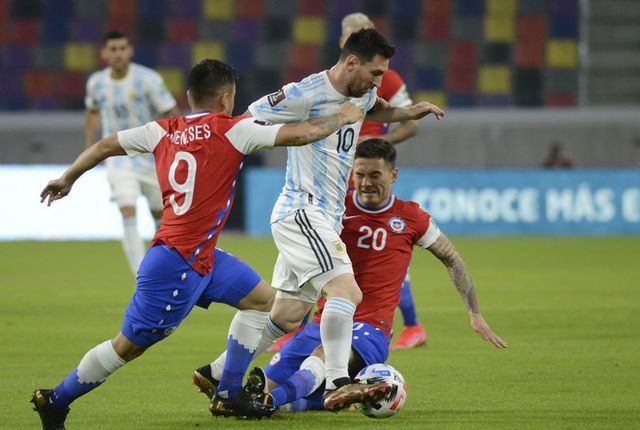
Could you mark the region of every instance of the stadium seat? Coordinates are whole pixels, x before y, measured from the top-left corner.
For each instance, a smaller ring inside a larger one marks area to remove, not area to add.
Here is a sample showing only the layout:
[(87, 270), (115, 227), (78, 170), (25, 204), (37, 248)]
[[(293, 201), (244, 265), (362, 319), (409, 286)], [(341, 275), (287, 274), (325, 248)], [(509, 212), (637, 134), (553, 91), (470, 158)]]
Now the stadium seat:
[(466, 17), (454, 16), (452, 19), (452, 39), (458, 41), (467, 41), (476, 43), (484, 38), (483, 35), (483, 20), (478, 17)]
[(511, 100), (509, 95), (479, 95), (476, 100), (476, 104), (477, 106), (498, 108), (502, 108), (507, 107), (511, 105)]
[(52, 72), (43, 70), (28, 70), (24, 76), (24, 92), (27, 98), (44, 97), (52, 97), (54, 94), (54, 80)]
[(200, 41), (210, 41), (225, 42), (231, 37), (235, 23), (231, 20), (217, 20), (213, 21), (209, 20), (200, 20), (198, 26), (198, 37)]
[(325, 22), (323, 18), (301, 16), (295, 19), (293, 30), (295, 43), (303, 44), (320, 45), (326, 41)]
[(295, 13), (297, 6), (297, 0), (265, 0), (265, 11), (267, 18), (283, 18), (292, 19), (295, 17)]
[(465, 108), (469, 107), (473, 107), (475, 104), (475, 96), (472, 94), (466, 94), (448, 93), (448, 105), (451, 107)]
[(165, 41), (166, 25), (166, 21), (164, 20), (152, 18), (140, 18), (137, 23), (134, 37), (135, 43), (156, 43)]
[(550, 36), (554, 38), (578, 38), (578, 22), (576, 17), (552, 16), (550, 19)]
[(192, 45), (191, 64), (195, 64), (203, 59), (209, 58), (218, 60), (225, 61), (225, 51), (224, 47), (221, 43), (217, 42), (199, 42)]
[(340, 21), (343, 17), (352, 12), (358, 10), (358, 6), (356, 0), (328, 0), (327, 11), (331, 21)]
[(378, 32), (379, 32), (384, 35), (389, 35), (389, 27), (387, 19), (385, 15), (377, 16), (370, 15), (369, 17), (374, 24), (374, 26)]
[(485, 0), (455, 0), (454, 6), (456, 15), (463, 16), (483, 16), (485, 9)]
[(436, 1), (430, 0), (424, 0), (423, 3), (423, 11), (422, 13), (423, 17), (437, 17), (442, 18), (451, 16), (452, 12), (452, 0), (440, 0)]
[(165, 82), (167, 87), (173, 96), (177, 96), (182, 95), (185, 91), (185, 80), (184, 73), (182, 68), (170, 68), (160, 67), (155, 70), (161, 75)]
[(243, 19), (259, 19), (263, 18), (265, 13), (265, 9), (264, 0), (236, 0), (236, 17)]
[(23, 95), (23, 80), (22, 75), (12, 70), (1, 69), (0, 72), (0, 94), (4, 95), (0, 97), (0, 101), (5, 98), (21, 98)]
[(260, 40), (261, 34), (261, 21), (252, 19), (239, 19), (235, 20), (233, 30), (233, 41), (244, 43), (256, 43)]
[(478, 75), (478, 90), (480, 94), (501, 95), (511, 93), (511, 70), (509, 66), (501, 65), (483, 65), (479, 68)]
[(302, 44), (292, 44), (289, 49), (287, 57), (287, 67), (295, 69), (298, 71), (308, 71), (308, 74), (315, 73), (320, 69), (319, 52), (318, 47), (314, 45)]
[(431, 41), (445, 41), (449, 39), (450, 33), (450, 23), (449, 19), (438, 16), (431, 16), (423, 20), (423, 27), (421, 33), (424, 39)]
[(188, 69), (192, 63), (191, 48), (191, 44), (162, 44), (157, 48), (158, 64), (159, 64), (165, 67), (180, 67)]
[(73, 17), (75, 13), (75, 5), (72, 0), (48, 0), (45, 2), (45, 15), (46, 19), (50, 20), (57, 21), (61, 24), (65, 23)]
[(64, 66), (64, 59), (63, 50), (60, 45), (40, 45), (31, 48), (31, 55), (32, 65), (34, 68), (45, 69), (56, 71), (61, 70)]
[(543, 87), (543, 78), (542, 71), (538, 68), (516, 68), (513, 72), (513, 105), (523, 107), (540, 107), (543, 103), (542, 91)]
[(545, 62), (544, 54), (545, 55), (544, 49), (545, 51), (544, 41), (537, 42), (536, 41), (521, 40), (517, 42), (515, 49), (515, 65), (521, 67), (543, 67)]
[(572, 107), (576, 106), (576, 97), (574, 94), (566, 93), (550, 93), (545, 96), (545, 104), (550, 107)]
[(83, 18), (83, 19), (74, 20), (71, 24), (71, 39), (80, 42), (92, 42), (100, 45), (103, 35), (102, 29), (98, 20), (89, 18), (87, 19)]
[(512, 45), (509, 43), (485, 43), (482, 49), (482, 53), (480, 63), (506, 64), (510, 64), (512, 61)]
[(58, 76), (57, 95), (64, 98), (74, 99), (73, 98), (84, 100), (86, 80), (89, 76), (85, 73), (66, 71), (62, 71)]
[(138, 13), (139, 17), (146, 18), (151, 18), (159, 20), (167, 16), (167, 2), (154, 0), (138, 0)]
[(469, 42), (451, 42), (448, 46), (448, 67), (455, 69), (474, 69), (477, 67), (478, 61), (476, 49), (476, 44)]
[(204, 18), (211, 20), (230, 20), (234, 18), (235, 14), (235, 9), (233, 0), (203, 0), (202, 9), (202, 14)]
[(64, 59), (65, 69), (74, 72), (92, 72), (96, 67), (96, 48), (93, 44), (85, 43), (72, 43), (74, 42), (64, 45)]
[(515, 23), (512, 16), (493, 16), (487, 15), (484, 19), (484, 39), (489, 42), (504, 42), (511, 43), (515, 38)]
[(138, 2), (135, 2), (127, 0), (111, 0), (107, 2), (108, 12), (108, 16), (111, 18), (115, 18), (134, 19), (137, 15), (137, 8)]
[(443, 81), (442, 72), (440, 69), (432, 68), (418, 68), (415, 72), (414, 77), (415, 87), (417, 91), (424, 90), (441, 90), (443, 87)]
[(412, 62), (413, 54), (413, 43), (400, 41), (395, 44), (396, 50), (396, 54), (392, 58), (390, 62), (390, 66), (402, 76), (406, 79), (408, 78), (409, 74), (413, 72), (413, 66)]
[(157, 64), (157, 53), (156, 44), (137, 43), (135, 47), (133, 61), (141, 64), (147, 67), (155, 68)]
[(2, 62), (3, 68), (19, 71), (29, 68), (31, 65), (31, 56), (28, 48), (20, 45), (10, 45), (5, 47), (4, 48), (2, 54)]
[(450, 52), (449, 48), (445, 45), (441, 43), (432, 43), (418, 42), (414, 44), (413, 57), (413, 62), (414, 66), (431, 66), (435, 67), (444, 65)]
[(578, 0), (551, 0), (551, 13), (556, 16), (577, 17), (578, 13)]
[(252, 71), (254, 64), (254, 43), (244, 43), (232, 42), (227, 45), (226, 51), (227, 55), (227, 61), (235, 68), (238, 73), (243, 73)]
[(449, 69), (446, 74), (446, 89), (452, 93), (473, 94), (476, 89), (476, 70), (475, 69)]
[(173, 43), (190, 42), (194, 42), (198, 40), (198, 23), (196, 19), (192, 18), (175, 18), (168, 21), (168, 33), (167, 42)]
[(292, 23), (288, 18), (270, 17), (272, 18), (267, 18), (263, 25), (264, 27), (264, 35), (267, 41), (287, 41), (291, 40), (292, 36)]
[(578, 90), (578, 73), (577, 69), (556, 69), (550, 68), (545, 70), (544, 77), (544, 87), (546, 92), (553, 93), (560, 93), (577, 94)]
[(388, 2), (385, 0), (368, 0), (362, 2), (361, 7), (361, 11), (365, 14), (369, 16), (384, 15), (388, 15), (389, 11), (388, 10)]
[(390, 15), (394, 17), (413, 18), (415, 21), (415, 18), (421, 15), (421, 2), (418, 0), (403, 0), (399, 2), (390, 2)]
[[(115, 17), (113, 18), (109, 18), (105, 21), (105, 25), (103, 27), (103, 33), (107, 33), (105, 32), (115, 30), (122, 32), (127, 35), (133, 38), (135, 34), (134, 31), (136, 25), (133, 18), (121, 18)], [(132, 41), (135, 43), (135, 40)]]
[(541, 15), (539, 16), (547, 15), (549, 11), (548, 10), (549, 7), (548, 0), (543, 1), (518, 1), (518, 13), (521, 15)]
[(272, 42), (263, 44), (260, 49), (256, 50), (256, 59), (255, 57), (256, 67), (271, 70), (277, 70), (279, 71), (283, 69), (284, 62), (287, 56), (289, 46), (289, 42)]
[(423, 101), (427, 101), (431, 103), (435, 104), (440, 107), (445, 107), (448, 105), (447, 101), (447, 96), (444, 92), (440, 91), (417, 91), (412, 94), (412, 100), (416, 103)]
[(75, 15), (76, 19), (90, 19), (92, 18), (97, 19), (104, 19), (107, 13), (107, 8), (104, 2), (93, 1), (79, 0), (74, 0), (74, 7)]
[(417, 38), (416, 21), (415, 16), (414, 18), (400, 17), (395, 17), (389, 19), (391, 26), (392, 31), (392, 35), (391, 39), (395, 41), (402, 40), (414, 40)]
[(298, 0), (297, 5), (297, 14), (301, 16), (305, 16), (324, 17), (326, 13), (326, 7), (325, 0)]
[(13, 43), (24, 45), (32, 45), (37, 44), (40, 40), (40, 22), (35, 19), (18, 19), (9, 23), (9, 32), (10, 36), (8, 40)]
[(170, 2), (170, 8), (169, 12), (171, 16), (185, 18), (196, 18), (200, 16), (201, 12), (201, 0), (181, 0), (179, 1)]
[(24, 18), (35, 18), (43, 16), (44, 12), (44, 3), (40, 0), (22, 0), (18, 1), (10, 1), (11, 11), (11, 17), (21, 19)]
[(551, 39), (547, 42), (546, 53), (547, 66), (554, 68), (575, 68), (577, 65), (577, 48), (575, 40), (561, 39)]
[(522, 16), (518, 18), (518, 40), (524, 40), (544, 43), (547, 37), (547, 16)]
[(33, 110), (47, 111), (56, 110), (60, 110), (59, 101), (56, 97), (51, 96), (47, 97), (42, 97), (36, 96), (29, 99), (28, 109)]
[(67, 22), (63, 23), (55, 18), (48, 17), (41, 23), (42, 29), (41, 41), (48, 44), (59, 44), (67, 42), (68, 36), (69, 26)]
[(517, 8), (518, 0), (486, 0), (486, 10), (485, 12), (486, 16), (497, 17), (506, 17), (513, 18), (517, 12)]

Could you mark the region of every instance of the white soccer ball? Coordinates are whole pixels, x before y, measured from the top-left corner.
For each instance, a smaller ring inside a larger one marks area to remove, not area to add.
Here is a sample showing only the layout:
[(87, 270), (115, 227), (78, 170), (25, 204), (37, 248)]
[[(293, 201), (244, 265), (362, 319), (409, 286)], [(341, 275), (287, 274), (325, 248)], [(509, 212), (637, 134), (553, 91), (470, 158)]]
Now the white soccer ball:
[(386, 418), (395, 415), (403, 406), (407, 397), (407, 387), (403, 377), (396, 369), (389, 365), (381, 363), (376, 363), (361, 370), (355, 377), (356, 382), (364, 384), (380, 382), (385, 382), (392, 385), (392, 389), (389, 395), (374, 404), (356, 404), (356, 408), (365, 415), (371, 418)]

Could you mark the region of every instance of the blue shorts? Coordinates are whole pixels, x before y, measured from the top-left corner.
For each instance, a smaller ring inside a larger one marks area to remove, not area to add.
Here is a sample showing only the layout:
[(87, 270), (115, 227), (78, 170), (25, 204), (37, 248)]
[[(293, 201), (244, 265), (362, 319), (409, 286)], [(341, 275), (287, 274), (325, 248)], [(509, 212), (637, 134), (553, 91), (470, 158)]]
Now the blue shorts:
[(139, 270), (136, 290), (126, 310), (121, 330), (125, 337), (135, 344), (144, 347), (149, 347), (174, 332), (195, 305), (206, 308), (213, 302), (226, 303), (234, 307), (257, 286), (262, 279), (252, 268), (232, 255), (218, 249), (214, 249), (214, 265), (212, 271), (204, 276), (195, 271), (182, 257), (177, 251), (165, 245), (157, 245), (148, 250), (142, 262)]
[[(319, 324), (310, 323), (305, 326), (304, 330), (300, 332), (284, 346), (282, 350), (274, 355), (270, 363), (265, 369), (267, 377), (280, 385), (294, 373), (298, 370), (302, 363), (321, 343)], [(352, 349), (358, 353), (367, 366), (376, 363), (384, 363), (388, 356), (388, 340), (383, 331), (367, 323), (357, 322), (353, 324), (352, 339)], [(356, 372), (362, 369), (349, 369)]]

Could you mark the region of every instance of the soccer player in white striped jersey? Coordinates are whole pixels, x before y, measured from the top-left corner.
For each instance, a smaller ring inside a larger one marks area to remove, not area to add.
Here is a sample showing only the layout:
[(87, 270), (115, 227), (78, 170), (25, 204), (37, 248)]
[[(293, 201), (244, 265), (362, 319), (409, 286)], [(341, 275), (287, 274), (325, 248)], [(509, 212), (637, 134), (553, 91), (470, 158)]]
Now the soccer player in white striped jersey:
[[(161, 76), (156, 72), (148, 68), (130, 61), (134, 51), (126, 35), (117, 31), (106, 33), (101, 54), (108, 67), (93, 73), (87, 81), (85, 102), (86, 110), (85, 135), (86, 148), (94, 144), (97, 130), (100, 125), (103, 138), (122, 130), (143, 125), (155, 119), (179, 114), (175, 100), (168, 90)], [(145, 252), (144, 243), (137, 229), (136, 204), (139, 194), (146, 197), (157, 228), (162, 216), (162, 198), (155, 171), (153, 156), (149, 154), (135, 159), (127, 157), (114, 157), (106, 161), (107, 175), (112, 191), (112, 199), (118, 206), (122, 216), (123, 226), (123, 247), (130, 267), (135, 276)]]
[[(362, 299), (345, 246), (340, 238), (347, 186), (362, 121), (341, 128), (338, 132), (303, 149), (289, 149), (285, 184), (271, 215), (272, 234), (279, 251), (272, 283), (277, 290), (276, 299), (256, 356), (282, 335), (295, 329), (322, 294), (327, 299), (320, 325), (321, 338), (325, 353), (326, 382), (325, 409), (337, 411), (353, 403), (372, 401), (385, 395), (392, 386), (385, 384), (375, 387), (351, 383), (347, 368), (351, 345), (351, 338), (354, 310)], [(351, 35), (344, 45), (339, 61), (330, 70), (312, 75), (297, 83), (292, 83), (250, 105), (249, 110), (255, 118), (275, 123), (289, 123), (336, 112), (343, 103), (350, 101), (364, 109), (367, 119), (389, 123), (422, 118), (431, 113), (439, 118), (445, 114), (438, 106), (425, 102), (405, 107), (393, 107), (375, 95), (396, 49), (373, 29), (364, 29)], [(225, 359), (224, 354), (212, 364), (196, 370), (194, 380), (198, 386), (218, 379)]]

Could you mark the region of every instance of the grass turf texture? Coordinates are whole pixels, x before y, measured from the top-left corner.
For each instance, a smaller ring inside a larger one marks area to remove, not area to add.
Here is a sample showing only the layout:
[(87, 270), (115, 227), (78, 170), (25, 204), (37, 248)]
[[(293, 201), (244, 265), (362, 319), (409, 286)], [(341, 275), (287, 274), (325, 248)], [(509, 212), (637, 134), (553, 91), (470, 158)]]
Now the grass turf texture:
[[(205, 398), (190, 385), (191, 371), (212, 359), (225, 347), (227, 329), (234, 310), (224, 305), (214, 305), (207, 311), (197, 308), (173, 335), (118, 372), (101, 387), (71, 405), (68, 429), (98, 429), (285, 428), (289, 429), (368, 428), (494, 429), (499, 428), (538, 429), (638, 428), (640, 421), (640, 299), (639, 238), (525, 238), (453, 238), (466, 261), (477, 287), (481, 309), (494, 330), (510, 343), (509, 350), (498, 351), (471, 331), (465, 311), (441, 264), (427, 252), (415, 251), (411, 271), (418, 312), (430, 336), (427, 348), (390, 353), (389, 363), (403, 372), (409, 388), (408, 401), (399, 415), (384, 421), (374, 421), (356, 412), (281, 414), (268, 421), (248, 422), (211, 418)], [(118, 242), (50, 243), (16, 242), (0, 244), (2, 309), (0, 313), (2, 355), (0, 370), (1, 429), (39, 428), (39, 420), (27, 402), (33, 388), (54, 386), (74, 368), (86, 350), (117, 333), (134, 284)], [(222, 238), (221, 246), (253, 265), (268, 280), (277, 254), (271, 240), (229, 235)], [(257, 363), (264, 365), (268, 358), (265, 354)]]

